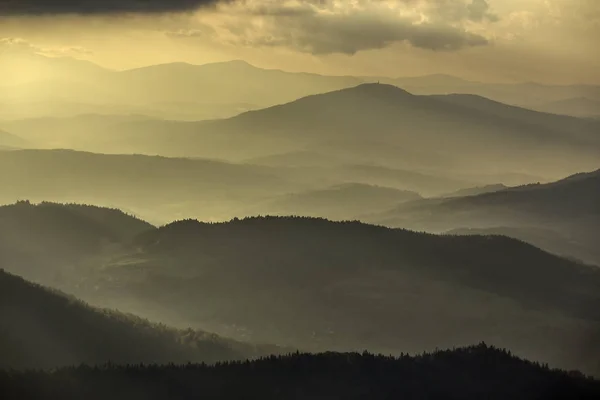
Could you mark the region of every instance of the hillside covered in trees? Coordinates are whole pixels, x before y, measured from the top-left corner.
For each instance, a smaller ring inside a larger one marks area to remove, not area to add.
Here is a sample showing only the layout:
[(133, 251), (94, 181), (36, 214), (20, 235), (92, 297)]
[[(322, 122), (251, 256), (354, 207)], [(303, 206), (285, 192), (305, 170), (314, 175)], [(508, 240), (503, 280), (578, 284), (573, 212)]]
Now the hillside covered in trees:
[(354, 353), (292, 354), (285, 356), (263, 358), (255, 361), (224, 363), (212, 367), (203, 365), (166, 366), (142, 365), (67, 368), (52, 372), (14, 372), (0, 371), (0, 396), (7, 400), (25, 400), (45, 398), (58, 398), (66, 400), (102, 400), (109, 398), (116, 400), (193, 399), (271, 399), (276, 400), (351, 399), (434, 399), (489, 400), (570, 399), (593, 400), (600, 396), (600, 383), (575, 372), (551, 370), (544, 366), (517, 358), (507, 352), (482, 344), (475, 346), (413, 356), (403, 355), (398, 358)]
[[(86, 210), (86, 206), (36, 205), (24, 203), (0, 209), (13, 217), (2, 242), (7, 271), (59, 289), (95, 306), (119, 310), (183, 329), (190, 327), (245, 342), (266, 343), (312, 351), (368, 350), (389, 353), (468, 345), (483, 340), (553, 366), (600, 374), (599, 360), (594, 355), (600, 351), (600, 273), (597, 268), (554, 256), (523, 242), (502, 236), (441, 236), (351, 222), (332, 222), (324, 219), (292, 217), (258, 217), (232, 220), (226, 223), (205, 223), (194, 220), (181, 220), (157, 229), (121, 212), (92, 208), (75, 214), (77, 223), (61, 223), (49, 215), (72, 215), (72, 210)], [(123, 228), (123, 234), (105, 235), (105, 230)], [(107, 213), (100, 221), (80, 216)], [(35, 259), (27, 249), (36, 249)]]
[(218, 361), (242, 359), (278, 352), (275, 346), (256, 347), (221, 338), (215, 335), (200, 331), (171, 329), (162, 324), (154, 324), (140, 318), (114, 311), (93, 308), (74, 298), (34, 284), (0, 270), (0, 361), (0, 368), (49, 368), (83, 364), (95, 365), (109, 362), (123, 364), (134, 363), (205, 362), (210, 363)]
[(82, 275), (86, 265), (95, 266), (99, 261), (99, 257), (106, 253), (113, 254), (121, 248), (122, 243), (149, 229), (155, 229), (152, 225), (133, 216), (116, 209), (111, 209), (87, 205), (46, 203), (34, 204), (24, 200), (14, 204), (0, 207), (0, 267), (24, 277), (48, 285), (54, 285), (56, 281), (71, 276), (75, 278)]

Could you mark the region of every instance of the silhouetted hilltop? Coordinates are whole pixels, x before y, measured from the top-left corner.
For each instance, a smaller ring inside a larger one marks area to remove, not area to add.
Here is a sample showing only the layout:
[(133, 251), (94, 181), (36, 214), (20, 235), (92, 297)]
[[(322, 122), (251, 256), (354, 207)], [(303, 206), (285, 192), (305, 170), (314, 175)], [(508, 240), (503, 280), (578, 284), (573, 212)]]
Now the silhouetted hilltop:
[(250, 214), (289, 215), (298, 215), (318, 217), (325, 217), (331, 219), (352, 219), (362, 214), (367, 210), (375, 211), (388, 209), (396, 204), (406, 201), (420, 199), (421, 197), (418, 193), (391, 188), (357, 183), (346, 183), (321, 189), (317, 189), (280, 196), (250, 209), (256, 212)]
[(211, 362), (255, 357), (257, 348), (236, 343), (205, 332), (186, 330), (174, 330), (133, 316), (111, 311), (92, 308), (75, 299), (31, 283), (0, 270), (0, 360), (0, 368), (48, 368), (86, 363), (91, 365), (111, 362), (122, 364), (184, 362)]
[(161, 101), (202, 101), (206, 103), (250, 103), (265, 106), (291, 101), (310, 94), (321, 93), (362, 83), (357, 77), (333, 77), (304, 73), (290, 73), (282, 71), (257, 68), (242, 60), (235, 60), (201, 65), (195, 65), (184, 63), (174, 63), (151, 66), (120, 72), (113, 78), (138, 97), (145, 94), (151, 99), (156, 97), (159, 92)]
[(0, 372), (0, 384), (7, 400), (18, 399), (26, 400), (55, 396), (65, 400), (76, 399), (96, 400), (110, 397), (116, 400), (145, 399), (184, 399), (200, 397), (208, 399), (300, 399), (333, 398), (356, 399), (420, 398), (437, 399), (574, 399), (591, 400), (600, 396), (600, 383), (575, 372), (551, 370), (545, 366), (518, 358), (506, 351), (481, 345), (414, 356), (403, 355), (398, 358), (354, 353), (291, 354), (286, 356), (268, 357), (253, 361), (224, 363), (214, 366), (197, 365), (175, 366), (116, 366), (67, 368), (52, 372)]
[(550, 114), (501, 103), (481, 96), (465, 94), (453, 94), (451, 95), (445, 95), (431, 96), (434, 98), (448, 103), (455, 104), (490, 115), (517, 121), (534, 126), (542, 126), (550, 131), (559, 132), (570, 132), (574, 140), (578, 138), (585, 140), (600, 129), (600, 124), (596, 121), (577, 118), (561, 115)]
[[(417, 96), (389, 84), (363, 84), (356, 86), (305, 97), (283, 104), (241, 114), (232, 118), (197, 122), (163, 121), (150, 119), (122, 121), (115, 117), (106, 117), (107, 122), (92, 121), (89, 128), (73, 129), (79, 123), (72, 121), (53, 121), (48, 130), (32, 127), (31, 123), (18, 121), (8, 126), (16, 133), (39, 140), (36, 145), (44, 147), (66, 147), (89, 151), (154, 154), (181, 157), (216, 157), (236, 161), (282, 153), (298, 152), (309, 148), (329, 154), (335, 154), (326, 144), (336, 140), (340, 146), (334, 151), (349, 158), (361, 159), (361, 163), (381, 163), (388, 167), (403, 167), (402, 159), (416, 160), (419, 167), (431, 170), (472, 170), (473, 163), (480, 165), (481, 173), (501, 165), (507, 170), (527, 170), (534, 174), (553, 176), (589, 168), (597, 162), (600, 145), (598, 136), (599, 122), (536, 112), (505, 105), (474, 96)], [(385, 148), (401, 151), (393, 157), (384, 156), (385, 164), (375, 155), (364, 161), (365, 153), (372, 149), (374, 142)], [(196, 92), (190, 89), (194, 83), (181, 77), (180, 86), (195, 96)], [(273, 82), (260, 86), (280, 90)], [(252, 85), (231, 86), (233, 92)], [(139, 83), (144, 90), (155, 90), (150, 86)], [(351, 142), (361, 143), (358, 149)], [(162, 67), (150, 67), (149, 72)], [(178, 66), (185, 68), (197, 68), (193, 66)], [(173, 73), (176, 78), (183, 74)]]
[(282, 344), (316, 350), (370, 349), (374, 351), (418, 351), (443, 346), (464, 345), (481, 339), (557, 366), (600, 372), (597, 358), (589, 356), (600, 350), (599, 333), (600, 273), (597, 269), (551, 255), (520, 241), (501, 236), (439, 236), (349, 222), (334, 223), (323, 219), (292, 217), (256, 217), (221, 223), (208, 223), (191, 220), (177, 222), (139, 235), (134, 244), (135, 250), (104, 262), (107, 267), (78, 289), (85, 299), (102, 305), (127, 304), (127, 311), (176, 324), (184, 322), (239, 339)]
[[(88, 150), (110, 152), (117, 148), (140, 153), (176, 156), (215, 156), (235, 160), (243, 160), (279, 153), (295, 152), (310, 147), (318, 151), (321, 143), (336, 141), (342, 146), (336, 152), (346, 153), (346, 157), (364, 158), (364, 153), (350, 146), (344, 146), (345, 142), (364, 142), (363, 149), (368, 149), (367, 142), (377, 142), (382, 146), (403, 149), (398, 157), (420, 158), (419, 165), (428, 165), (430, 169), (464, 169), (480, 162), (483, 173), (487, 165), (506, 165), (507, 169), (526, 170), (553, 175), (559, 171), (588, 168), (597, 158), (600, 141), (597, 134), (598, 122), (534, 112), (494, 103), (490, 112), (487, 99), (480, 99), (487, 104), (477, 107), (429, 96), (416, 96), (394, 86), (382, 84), (365, 84), (354, 87), (306, 97), (292, 102), (256, 111), (250, 111), (229, 119), (198, 122), (152, 121), (136, 121), (114, 124), (95, 139), (85, 143)], [(394, 166), (391, 158), (387, 166)], [(551, 166), (547, 159), (554, 159)]]
[(445, 204), (451, 207), (459, 207), (463, 205), (473, 207), (499, 204), (528, 212), (545, 214), (556, 213), (558, 218), (570, 216), (592, 215), (600, 216), (600, 170), (594, 172), (577, 174), (559, 181), (545, 184), (537, 184), (521, 186), (500, 191), (462, 198), (448, 200)]
[[(66, 57), (46, 57), (34, 54), (3, 52), (0, 68), (0, 86), (10, 85), (12, 89), (0, 92), (0, 102), (24, 101), (17, 107), (8, 111), (8, 115), (46, 116), (55, 115), (76, 115), (78, 110), (93, 112), (94, 108), (115, 106), (112, 113), (139, 111), (155, 117), (197, 119), (236, 115), (237, 104), (251, 104), (253, 109), (292, 101), (301, 97), (378, 81), (398, 86), (418, 95), (461, 93), (475, 94), (509, 104), (544, 110), (545, 103), (584, 97), (596, 101), (600, 100), (600, 87), (590, 85), (544, 85), (532, 83), (504, 84), (476, 82), (441, 74), (423, 76), (394, 78), (378, 77), (328, 76), (306, 73), (296, 73), (259, 68), (240, 60), (199, 65), (176, 63), (155, 65), (124, 71), (107, 70), (89, 62)], [(15, 80), (14, 70), (37, 71), (35, 75), (24, 75)], [(177, 103), (180, 107), (171, 107), (165, 103)], [(568, 104), (559, 106), (560, 111), (568, 108)]]
[(592, 245), (594, 239), (591, 237), (587, 243), (575, 237), (570, 236), (567, 232), (558, 231), (550, 227), (512, 226), (507, 227), (501, 226), (496, 227), (480, 228), (460, 228), (449, 230), (446, 234), (467, 235), (501, 235), (510, 237), (524, 241), (551, 253), (559, 255), (568, 258), (576, 259), (590, 263), (600, 260), (600, 249)]
[(27, 201), (21, 201), (15, 204), (0, 207), (0, 263), (3, 268), (28, 278), (43, 282), (66, 279), (79, 279), (69, 271), (80, 263), (109, 249), (120, 246), (122, 242), (129, 240), (140, 233), (153, 227), (149, 224), (115, 209), (70, 204), (66, 205), (50, 203), (31, 204)]
[[(98, 252), (94, 246), (79, 245), (79, 237), (69, 238), (69, 230), (54, 224), (38, 232), (48, 232), (49, 240), (41, 238), (37, 248), (25, 241), (10, 245), (13, 236), (5, 236), (7, 251), (0, 252), (3, 257), (12, 254), (21, 261), (13, 270), (37, 282), (52, 285), (98, 306), (118, 309), (175, 326), (191, 326), (247, 342), (274, 343), (313, 350), (333, 350), (414, 351), (468, 344), (482, 339), (552, 365), (598, 373), (600, 368), (594, 355), (600, 351), (600, 314), (600, 274), (597, 269), (554, 256), (522, 242), (500, 236), (439, 236), (349, 222), (336, 223), (322, 219), (291, 217), (255, 217), (220, 224), (185, 220), (142, 232), (132, 240), (108, 243)], [(59, 243), (53, 247), (53, 229)]]
[[(366, 220), (390, 226), (404, 227), (412, 229), (424, 229), (430, 231), (445, 231), (457, 228), (488, 228), (501, 226), (508, 227), (536, 227), (556, 230), (560, 235), (568, 237), (590, 251), (579, 252), (568, 255), (583, 259), (587, 262), (600, 263), (600, 257), (589, 257), (591, 253), (595, 253), (595, 232), (600, 221), (600, 172), (594, 172), (577, 174), (561, 180), (545, 184), (534, 184), (508, 188), (503, 190), (471, 196), (442, 199), (425, 199), (398, 205), (395, 209), (378, 215), (366, 216)], [(554, 252), (556, 249), (544, 247), (545, 250)]]
[[(576, 314), (582, 313), (600, 321), (600, 315), (590, 306), (600, 300), (594, 288), (600, 288), (600, 271), (553, 256), (525, 243), (502, 236), (488, 237), (467, 236), (463, 237), (441, 236), (369, 225), (358, 222), (332, 222), (325, 219), (298, 217), (251, 217), (224, 223), (207, 224), (190, 221), (175, 222), (155, 230), (144, 232), (136, 240), (136, 244), (142, 246), (147, 253), (154, 256), (174, 256), (189, 260), (207, 255), (220, 259), (219, 268), (232, 268), (237, 271), (250, 271), (261, 279), (267, 279), (267, 271), (285, 276), (305, 275), (303, 279), (321, 279), (331, 273), (348, 273), (356, 268), (360, 269), (365, 261), (371, 259), (371, 268), (403, 270), (428, 271), (440, 277), (540, 305), (566, 307)], [(307, 258), (309, 254), (320, 255), (328, 260), (324, 263)], [(284, 261), (288, 268), (271, 270), (271, 266), (275, 266)], [(259, 259), (253, 259), (249, 252), (262, 255)]]

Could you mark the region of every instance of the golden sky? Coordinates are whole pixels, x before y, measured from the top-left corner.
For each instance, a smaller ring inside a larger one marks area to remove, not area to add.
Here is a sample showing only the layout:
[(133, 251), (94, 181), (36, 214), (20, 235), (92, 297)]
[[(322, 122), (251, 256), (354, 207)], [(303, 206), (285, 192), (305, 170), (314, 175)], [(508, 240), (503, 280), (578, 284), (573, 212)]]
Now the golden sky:
[(113, 69), (128, 69), (152, 64), (181, 61), (199, 64), (240, 58), (261, 67), (339, 75), (370, 75), (407, 76), (442, 73), (474, 80), (506, 82), (517, 81), (535, 81), (549, 83), (600, 83), (600, 0), (301, 0), (281, 1), (265, 0), (223, 1), (201, 0), (80, 0), (56, 2), (44, 0), (26, 0), (14, 2), (0, 0), (0, 52), (33, 52), (54, 56), (68, 56), (87, 60)]

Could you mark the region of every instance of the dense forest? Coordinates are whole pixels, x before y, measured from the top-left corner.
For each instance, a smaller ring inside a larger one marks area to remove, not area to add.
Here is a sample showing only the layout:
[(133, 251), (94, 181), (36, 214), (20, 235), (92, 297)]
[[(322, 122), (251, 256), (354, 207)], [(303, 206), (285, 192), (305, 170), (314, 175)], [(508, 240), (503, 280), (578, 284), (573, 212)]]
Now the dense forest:
[(404, 355), (398, 357), (353, 353), (292, 354), (285, 356), (272, 356), (253, 361), (222, 363), (215, 366), (197, 365), (126, 365), (84, 366), (60, 369), (52, 372), (36, 371), (0, 371), (0, 396), (7, 400), (24, 400), (46, 398), (69, 400), (139, 400), (168, 399), (173, 400), (196, 399), (271, 399), (275, 400), (352, 399), (421, 399), (492, 400), (571, 399), (594, 400), (600, 397), (600, 382), (587, 378), (580, 373), (551, 370), (545, 366), (515, 358), (509, 352), (482, 344), (475, 346), (414, 356)]

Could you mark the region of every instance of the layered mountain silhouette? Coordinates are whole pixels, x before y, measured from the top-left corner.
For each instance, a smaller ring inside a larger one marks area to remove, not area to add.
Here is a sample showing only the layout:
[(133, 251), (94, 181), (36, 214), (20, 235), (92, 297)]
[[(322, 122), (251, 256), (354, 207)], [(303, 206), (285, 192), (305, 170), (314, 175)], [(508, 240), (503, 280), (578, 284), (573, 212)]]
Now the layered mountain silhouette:
[(115, 155), (97, 154), (64, 150), (24, 150), (0, 152), (0, 169), (12, 172), (0, 175), (0, 184), (4, 188), (0, 194), (0, 202), (12, 203), (18, 200), (72, 202), (107, 205), (125, 209), (159, 222), (192, 216), (210, 220), (215, 219), (231, 218), (240, 207), (258, 199), (299, 190), (305, 186), (288, 184), (286, 180), (267, 167), (233, 164), (221, 161), (194, 159), (182, 159), (134, 155)]
[[(472, 170), (473, 163), (479, 164), (481, 174), (502, 168), (506, 171), (522, 171), (552, 177), (571, 172), (588, 169), (597, 164), (600, 141), (597, 134), (600, 122), (542, 113), (512, 107), (482, 99), (443, 97), (416, 96), (391, 85), (366, 84), (351, 88), (303, 98), (287, 104), (245, 113), (229, 119), (198, 122), (186, 122), (149, 120), (120, 122), (88, 132), (85, 143), (78, 142), (77, 148), (94, 151), (155, 154), (194, 157), (217, 157), (237, 161), (280, 153), (295, 152), (308, 148), (329, 150), (329, 143), (336, 143), (334, 154), (374, 163), (373, 153), (378, 155), (385, 167), (406, 168), (410, 163), (413, 169), (455, 171)], [(28, 137), (18, 126), (13, 131)], [(389, 158), (382, 149), (388, 148)]]
[[(200, 331), (171, 329), (163, 325), (154, 324), (134, 316), (112, 311), (93, 308), (74, 298), (29, 282), (0, 270), (0, 349), (2, 353), (0, 368), (48, 368), (86, 364), (93, 365), (111, 362), (116, 364), (210, 362), (244, 359), (260, 355), (261, 348), (221, 338), (215, 335)], [(270, 346), (262, 349), (263, 353), (277, 352), (276, 347)]]
[[(600, 171), (580, 173), (552, 183), (526, 185), (473, 196), (442, 199), (428, 199), (402, 204), (392, 210), (377, 216), (365, 217), (371, 221), (391, 226), (399, 226), (414, 229), (423, 229), (436, 232), (458, 228), (535, 227), (554, 230), (560, 236), (564, 236), (588, 251), (572, 253), (568, 255), (581, 258), (588, 262), (599, 263), (598, 255), (590, 257), (590, 252), (596, 255), (595, 232), (600, 221)], [(543, 246), (550, 251), (554, 251), (550, 246)]]
[[(520, 241), (500, 236), (440, 236), (366, 225), (356, 222), (335, 223), (323, 219), (260, 217), (215, 224), (185, 220), (157, 229), (141, 223), (142, 232), (132, 238), (128, 233), (120, 243), (107, 241), (101, 246), (84, 247), (65, 227), (49, 222), (44, 230), (39, 227), (45, 220), (36, 211), (15, 217), (14, 232), (35, 225), (37, 233), (24, 236), (29, 242), (20, 248), (37, 249), (37, 269), (29, 263), (13, 263), (10, 271), (69, 292), (96, 306), (114, 308), (183, 328), (190, 326), (245, 341), (283, 345), (310, 350), (351, 350), (368, 349), (385, 352), (414, 351), (462, 345), (484, 340), (559, 367), (582, 369), (593, 374), (600, 371), (595, 355), (599, 351), (600, 316), (597, 311), (600, 303), (600, 275), (597, 269), (554, 256)], [(73, 228), (80, 238), (96, 237), (97, 224)], [(114, 214), (111, 226), (139, 225), (128, 216)], [(16, 207), (35, 207), (24, 203), (5, 210), (14, 213)], [(52, 240), (64, 242), (63, 246), (52, 246)], [(72, 257), (73, 247), (80, 248), (76, 257)], [(37, 226), (30, 220), (40, 218)], [(67, 269), (63, 260), (71, 260)]]
[(348, 183), (320, 189), (315, 189), (281, 196), (257, 205), (249, 210), (248, 214), (291, 215), (297, 215), (317, 217), (321, 216), (337, 220), (346, 220), (355, 218), (363, 213), (365, 209), (374, 210), (385, 210), (399, 203), (422, 198), (418, 193), (385, 187), (354, 183)]
[(119, 210), (71, 204), (65, 205), (51, 203), (31, 204), (25, 200), (13, 205), (0, 207), (0, 264), (3, 268), (35, 281), (53, 285), (68, 280), (76, 283), (81, 277), (82, 269), (99, 267), (94, 262), (106, 251), (117, 251), (122, 243), (132, 239), (142, 232), (153, 227), (149, 224)]
[(480, 345), (412, 356), (388, 357), (366, 353), (336, 353), (310, 354), (298, 353), (277, 357), (267, 357), (249, 362), (234, 362), (211, 366), (198, 365), (172, 366), (85, 367), (62, 369), (55, 372), (0, 372), (0, 392), (7, 399), (35, 399), (55, 396), (64, 399), (103, 399), (110, 397), (117, 400), (134, 398), (157, 399), (167, 397), (177, 399), (202, 397), (208, 399), (270, 398), (287, 399), (343, 398), (348, 399), (381, 398), (420, 398), (501, 399), (527, 399), (531, 398), (560, 399), (576, 398), (590, 400), (600, 396), (600, 383), (574, 371), (551, 370), (547, 367), (518, 358), (508, 352), (482, 343)]
[(448, 231), (447, 234), (460, 235), (500, 235), (515, 238), (534, 245), (549, 252), (573, 259), (586, 261), (598, 265), (600, 258), (600, 250), (593, 244), (595, 239), (592, 234), (582, 240), (552, 228), (529, 226), (514, 226), (510, 227), (498, 226), (497, 227), (479, 228), (459, 228)]
[[(20, 102), (22, 107), (1, 111), (0, 116), (7, 112), (9, 118), (60, 115), (74, 115), (80, 112), (88, 113), (103, 107), (109, 114), (109, 106), (114, 104), (113, 113), (144, 113), (157, 117), (185, 119), (215, 118), (234, 115), (244, 109), (259, 108), (292, 101), (300, 97), (354, 86), (364, 83), (380, 82), (402, 87), (416, 94), (444, 94), (457, 93), (478, 95), (509, 104), (544, 110), (545, 103), (580, 98), (600, 101), (600, 90), (597, 86), (585, 85), (555, 86), (532, 83), (502, 84), (475, 82), (443, 74), (401, 78), (334, 76), (288, 72), (258, 68), (240, 60), (200, 65), (177, 63), (156, 65), (124, 71), (108, 70), (88, 62), (65, 57), (45, 57), (40, 55), (7, 53), (2, 55), (1, 76), (13, 78), (0, 82), (0, 86), (8, 86), (11, 90), (4, 90), (0, 96), (0, 103), (14, 104)], [(36, 70), (37, 74), (16, 77), (11, 71)]]

